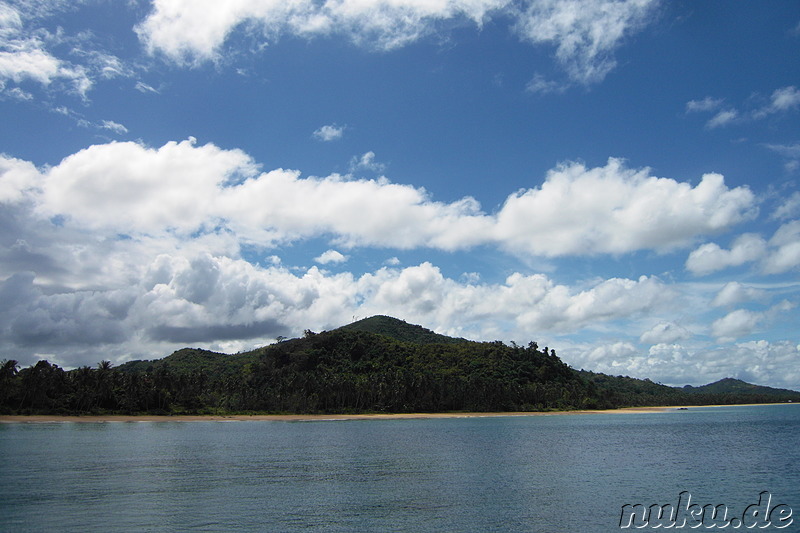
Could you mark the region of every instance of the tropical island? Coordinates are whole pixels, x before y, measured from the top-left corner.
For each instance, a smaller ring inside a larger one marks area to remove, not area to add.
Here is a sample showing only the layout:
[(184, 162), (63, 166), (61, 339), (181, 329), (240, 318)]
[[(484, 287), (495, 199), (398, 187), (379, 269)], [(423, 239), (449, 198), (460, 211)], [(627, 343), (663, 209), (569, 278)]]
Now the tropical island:
[(0, 368), (0, 415), (177, 415), (435, 413), (474, 412), (535, 412), (614, 409), (626, 407), (800, 402), (800, 392), (754, 385), (728, 378), (700, 387), (672, 387), (650, 381), (573, 369), (561, 360), (554, 350), (531, 341), (527, 346), (499, 342), (479, 342), (445, 336), (392, 317), (375, 315), (331, 331), (316, 333), (308, 330), (299, 338), (282, 340), (249, 352), (226, 354), (185, 347), (162, 359), (131, 361), (114, 368), (108, 361), (67, 371), (44, 360), (20, 370), (16, 361), (6, 360)]

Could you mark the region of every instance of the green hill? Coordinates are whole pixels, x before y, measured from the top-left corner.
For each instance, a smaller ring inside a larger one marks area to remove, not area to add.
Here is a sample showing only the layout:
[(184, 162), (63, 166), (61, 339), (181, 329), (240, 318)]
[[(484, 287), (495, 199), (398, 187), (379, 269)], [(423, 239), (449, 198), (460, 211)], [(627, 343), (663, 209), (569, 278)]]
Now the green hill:
[(343, 330), (359, 331), (378, 334), (400, 341), (421, 344), (456, 344), (468, 342), (466, 339), (450, 337), (436, 333), (419, 325), (414, 325), (392, 317), (380, 315), (360, 320), (339, 328)]
[(257, 359), (257, 352), (250, 352), (230, 355), (196, 348), (183, 348), (162, 359), (150, 360), (139, 360), (127, 362), (117, 367), (118, 371), (129, 373), (151, 372), (158, 368), (165, 366), (185, 373), (200, 372), (211, 374), (229, 374), (241, 371), (245, 365)]
[(787, 389), (782, 389), (756, 385), (732, 378), (725, 378), (715, 382), (702, 386), (694, 387), (688, 385), (680, 389), (686, 393), (695, 395), (699, 394), (738, 395), (766, 396), (775, 397), (795, 397), (800, 393)]
[(128, 362), (115, 369), (106, 361), (94, 368), (87, 367), (66, 371), (43, 360), (18, 372), (16, 362), (5, 362), (0, 377), (0, 413), (227, 413), (240, 412), (303, 413), (479, 411), (528, 411), (611, 408), (626, 406), (753, 403), (800, 400), (800, 392), (751, 385), (731, 378), (700, 387), (673, 388), (646, 380), (573, 370), (546, 347), (542, 351), (534, 341), (526, 347), (499, 342), (478, 342), (449, 337), (389, 316), (374, 316), (331, 331), (316, 333), (307, 330), (302, 337), (282, 341), (248, 352), (230, 355), (194, 348), (183, 348), (160, 360)]

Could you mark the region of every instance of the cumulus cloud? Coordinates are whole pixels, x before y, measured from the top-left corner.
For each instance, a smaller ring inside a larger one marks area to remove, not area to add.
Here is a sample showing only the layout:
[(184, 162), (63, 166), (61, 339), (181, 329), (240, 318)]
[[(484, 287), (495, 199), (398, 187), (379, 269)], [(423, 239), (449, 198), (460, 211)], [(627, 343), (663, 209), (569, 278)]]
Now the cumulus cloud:
[(697, 275), (705, 275), (734, 266), (738, 266), (751, 262), (757, 262), (761, 271), (766, 274), (780, 274), (791, 270), (800, 266), (800, 221), (795, 220), (784, 224), (778, 228), (772, 238), (766, 241), (760, 236), (755, 234), (743, 234), (735, 240), (730, 250), (726, 250), (714, 243), (706, 243), (691, 252), (686, 262), (686, 269)]
[(766, 322), (773, 320), (779, 313), (789, 311), (795, 306), (788, 301), (784, 301), (762, 312), (745, 309), (738, 309), (731, 312), (711, 324), (711, 334), (721, 342), (732, 342), (739, 338), (749, 335)]
[(719, 232), (752, 217), (755, 199), (749, 189), (742, 187), (728, 189), (721, 174), (706, 174), (695, 187), (669, 179), (650, 176), (648, 170), (626, 169), (622, 160), (610, 159), (605, 167), (588, 169), (583, 165), (575, 163), (566, 164), (548, 173), (545, 183), (539, 188), (520, 192), (510, 196), (498, 214), (495, 235), (509, 249), (552, 257), (571, 254), (624, 253), (639, 249), (668, 250), (685, 246), (700, 235)]
[(281, 3), (244, 0), (236, 4), (193, 0), (156, 0), (152, 12), (135, 29), (151, 53), (161, 53), (177, 63), (190, 64), (219, 59), (225, 42), (234, 31), (244, 31), (258, 39), (273, 42), (285, 34), (306, 37), (340, 35), (359, 45), (385, 50), (404, 46), (434, 32), (445, 22), (469, 22), (478, 26), (494, 15), (510, 16), (514, 21), (514, 29), (523, 40), (555, 46), (557, 59), (574, 82), (587, 83), (601, 81), (614, 66), (613, 52), (627, 36), (641, 29), (648, 21), (657, 0), (594, 0), (590, 2), (543, 0), (529, 0), (519, 5), (508, 0), (457, 0), (442, 2), (371, 0), (363, 1), (339, 0), (320, 3), (309, 0)]
[(344, 133), (345, 127), (340, 127), (336, 125), (324, 125), (318, 129), (313, 132), (313, 136), (317, 139), (326, 142), (337, 140), (342, 138)]
[(655, 325), (648, 331), (642, 334), (640, 338), (641, 342), (647, 344), (659, 344), (674, 343), (677, 341), (688, 339), (692, 337), (692, 333), (685, 328), (672, 322), (663, 322)]
[(314, 261), (320, 264), (343, 263), (347, 261), (348, 257), (335, 250), (328, 250), (322, 254), (314, 259)]
[(789, 271), (800, 267), (800, 220), (796, 220), (782, 225), (775, 233), (769, 242), (771, 252), (764, 262), (763, 267), (763, 271), (768, 274), (777, 274)]
[(22, 200), (29, 191), (39, 185), (39, 174), (37, 169), (32, 163), (14, 158), (0, 156), (0, 204), (16, 202)]
[(766, 243), (761, 237), (755, 234), (743, 234), (735, 240), (730, 250), (726, 250), (714, 243), (707, 243), (692, 251), (686, 262), (686, 268), (691, 272), (697, 275), (703, 275), (762, 259), (766, 253)]
[[(502, 283), (480, 283), (475, 278), (464, 282), (445, 277), (437, 267), (427, 262), (401, 269), (385, 267), (358, 277), (350, 273), (330, 274), (312, 267), (300, 275), (280, 265), (260, 267), (230, 255), (213, 255), (201, 249), (153, 246), (147, 254), (141, 243), (126, 238), (110, 249), (99, 245), (48, 249), (68, 266), (78, 259), (110, 262), (108, 272), (83, 271), (84, 288), (53, 287), (44, 291), (35, 272), (19, 272), (0, 284), (0, 343), (5, 353), (21, 360), (55, 346), (73, 365), (94, 363), (84, 359), (83, 350), (102, 347), (117, 359), (145, 355), (148, 350), (169, 349), (186, 343), (214, 348), (227, 339), (249, 340), (252, 345), (262, 344), (279, 335), (290, 335), (307, 328), (327, 329), (348, 322), (350, 317), (386, 313), (448, 331), (452, 328), (471, 327), (482, 337), (507, 321), (525, 332), (573, 331), (596, 324), (637, 315), (646, 309), (661, 308), (672, 297), (658, 279), (645, 278), (638, 280), (611, 279), (580, 290), (558, 284), (544, 276), (514, 274)], [(128, 270), (118, 271), (112, 267), (127, 262)]]
[[(68, 225), (119, 234), (148, 235), (206, 233), (226, 229), (243, 241), (262, 246), (329, 235), (332, 243), (342, 247), (373, 246), (403, 249), (426, 247), (450, 251), (467, 249), (479, 245), (496, 245), (516, 255), (549, 257), (624, 253), (639, 250), (667, 251), (688, 245), (700, 236), (723, 231), (753, 215), (754, 196), (746, 187), (727, 188), (721, 175), (708, 174), (696, 186), (650, 175), (647, 170), (627, 169), (621, 160), (611, 159), (605, 167), (589, 168), (577, 163), (567, 163), (550, 172), (542, 186), (511, 194), (496, 214), (486, 214), (475, 199), (468, 197), (449, 203), (436, 202), (423, 189), (392, 183), (383, 177), (377, 180), (352, 179), (334, 174), (323, 178), (302, 178), (299, 172), (279, 169), (263, 173), (249, 156), (240, 150), (223, 150), (211, 144), (197, 146), (193, 138), (152, 149), (133, 142), (117, 142), (92, 146), (68, 157), (42, 174), (36, 212), (48, 217), (61, 216)], [(20, 162), (6, 162), (16, 169), (25, 166)]]
[(719, 291), (712, 302), (712, 305), (716, 307), (728, 307), (737, 305), (744, 302), (760, 300), (764, 299), (766, 295), (765, 291), (736, 282), (729, 282)]

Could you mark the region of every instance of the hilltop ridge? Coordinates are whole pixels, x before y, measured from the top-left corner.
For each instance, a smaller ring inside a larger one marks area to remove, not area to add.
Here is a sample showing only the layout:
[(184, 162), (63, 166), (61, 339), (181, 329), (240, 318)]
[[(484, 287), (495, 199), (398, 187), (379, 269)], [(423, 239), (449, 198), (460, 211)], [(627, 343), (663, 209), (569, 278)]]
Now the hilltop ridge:
[(436, 333), (419, 325), (410, 324), (403, 320), (384, 315), (376, 315), (345, 325), (338, 329), (367, 332), (387, 336), (399, 341), (421, 344), (458, 344), (470, 341), (462, 338), (456, 338)]

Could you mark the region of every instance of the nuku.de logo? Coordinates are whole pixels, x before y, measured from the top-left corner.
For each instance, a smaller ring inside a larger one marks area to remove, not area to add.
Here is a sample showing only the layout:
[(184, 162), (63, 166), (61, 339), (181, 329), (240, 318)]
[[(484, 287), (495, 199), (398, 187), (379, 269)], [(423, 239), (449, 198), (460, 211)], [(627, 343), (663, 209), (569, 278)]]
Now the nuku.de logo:
[(640, 504), (627, 504), (622, 506), (619, 524), (620, 529), (667, 528), (688, 528), (692, 529), (703, 528), (760, 529), (770, 528), (783, 529), (793, 524), (792, 508), (786, 504), (773, 504), (772, 495), (767, 491), (762, 491), (759, 495), (758, 503), (751, 504), (738, 516), (731, 513), (725, 504), (712, 504), (700, 505), (692, 502), (692, 496), (687, 490), (679, 494), (677, 504), (654, 504), (647, 506)]

